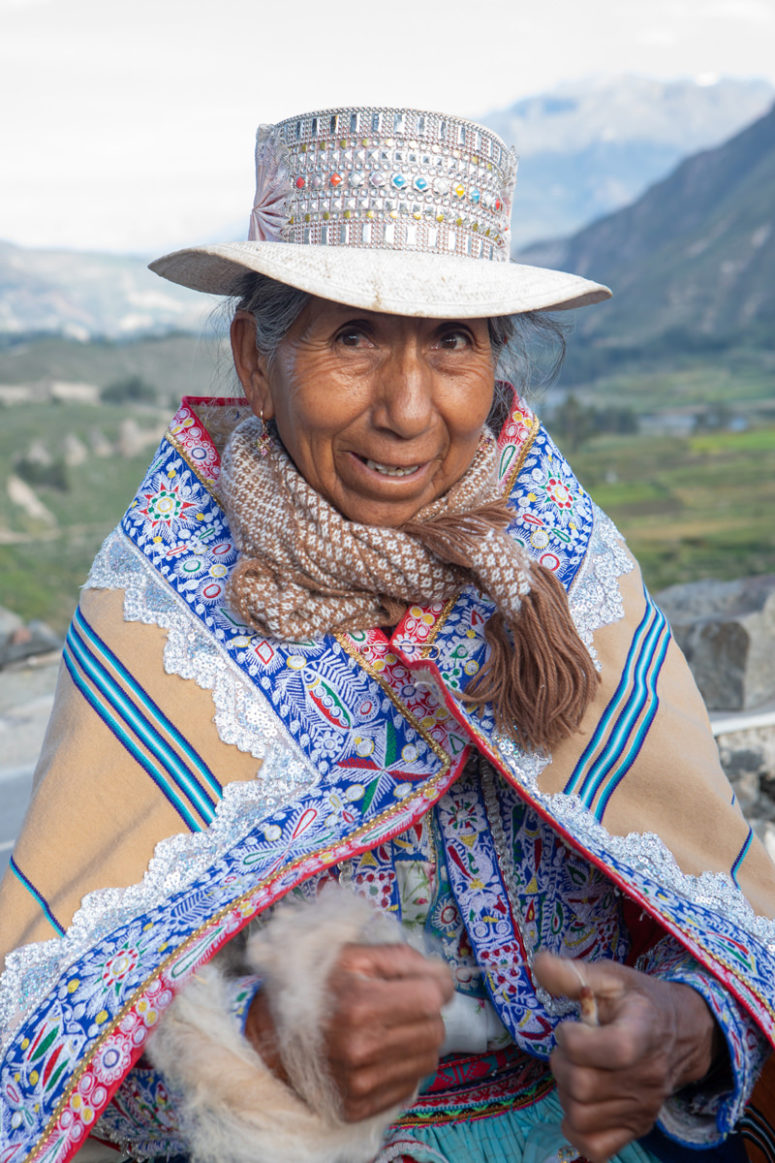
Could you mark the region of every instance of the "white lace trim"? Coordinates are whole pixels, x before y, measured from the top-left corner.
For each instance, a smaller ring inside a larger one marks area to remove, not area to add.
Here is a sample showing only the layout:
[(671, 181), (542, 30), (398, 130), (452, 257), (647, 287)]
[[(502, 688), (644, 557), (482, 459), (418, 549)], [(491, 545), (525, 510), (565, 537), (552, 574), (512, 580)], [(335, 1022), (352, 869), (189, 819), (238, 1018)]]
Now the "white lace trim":
[(296, 746), (258, 688), (240, 669), (192, 614), (187, 605), (159, 576), (143, 553), (117, 528), (109, 535), (95, 559), (84, 589), (124, 589), (124, 617), (126, 621), (158, 626), (168, 632), (164, 651), (164, 665), (167, 673), (194, 680), (200, 687), (211, 691), (216, 710), (215, 723), (221, 740), (262, 760), (270, 745)]
[[(696, 877), (682, 872), (672, 853), (657, 834), (632, 832), (625, 836), (614, 836), (589, 812), (579, 797), (560, 793), (549, 795), (539, 789), (538, 778), (551, 759), (539, 753), (527, 753), (518, 748), (507, 735), (496, 735), (496, 747), (524, 788), (568, 832), (594, 853), (603, 849), (636, 870), (644, 873), (694, 905), (706, 907), (731, 919), (775, 954), (775, 921), (757, 914), (728, 874), (707, 872)], [(634, 569), (634, 561), (624, 547), (623, 540), (611, 519), (595, 505), (595, 521), (586, 558), (569, 593), (570, 609), (580, 636), (595, 657), (592, 636), (595, 631), (622, 618), (625, 611), (617, 578)]]
[(594, 505), (594, 522), (587, 553), (569, 592), (570, 611), (579, 634), (599, 669), (598, 657), (593, 642), (593, 633), (603, 626), (621, 620), (624, 615), (624, 605), (618, 581), (619, 577), (634, 570), (634, 561), (625, 549), (621, 535), (609, 517)]
[(507, 735), (497, 735), (494, 743), (510, 770), (533, 799), (546, 810), (559, 825), (586, 849), (594, 853), (606, 852), (636, 871), (642, 873), (693, 905), (706, 908), (732, 920), (775, 955), (775, 921), (756, 913), (728, 874), (707, 871), (697, 876), (682, 872), (672, 853), (657, 834), (632, 832), (624, 836), (612, 835), (589, 811), (579, 797), (563, 793), (547, 794), (539, 790), (538, 777), (550, 760), (543, 755), (522, 752)]
[(320, 777), (283, 730), (279, 718), (265, 706), (260, 693), (196, 624), (184, 603), (159, 581), (145, 558), (116, 530), (103, 544), (85, 587), (125, 589), (125, 618), (158, 625), (169, 631), (164, 658), (166, 669), (212, 690), (216, 708), (216, 722), (220, 737), (263, 761), (254, 781), (228, 783), (209, 829), (199, 833), (174, 835), (158, 843), (142, 881), (126, 888), (104, 888), (86, 895), (64, 937), (22, 946), (8, 955), (0, 984), (0, 1026), (3, 1050), (9, 1043), (17, 1025), (42, 996), (50, 990), (60, 975), (95, 943), (121, 925), (159, 905), (204, 874), (215, 861), (279, 806), (315, 785)]

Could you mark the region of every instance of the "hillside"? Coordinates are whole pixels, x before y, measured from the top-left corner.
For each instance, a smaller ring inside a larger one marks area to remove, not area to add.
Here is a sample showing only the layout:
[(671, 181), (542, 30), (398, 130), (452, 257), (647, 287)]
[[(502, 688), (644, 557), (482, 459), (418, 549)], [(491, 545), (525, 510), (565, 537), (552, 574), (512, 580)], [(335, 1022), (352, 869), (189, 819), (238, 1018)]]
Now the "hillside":
[(609, 284), (615, 292), (612, 302), (578, 317), (578, 334), (606, 346), (631, 346), (675, 336), (678, 345), (745, 343), (770, 346), (775, 326), (775, 288), (772, 277), (775, 261), (775, 108), (723, 145), (691, 157), (631, 205), (582, 230), (569, 239), (533, 245), (520, 251), (519, 261), (576, 271)]
[(62, 334), (81, 341), (96, 336), (123, 338), (172, 330), (198, 330), (216, 300), (160, 279), (147, 269), (145, 257), (22, 247), (0, 240), (0, 335), (18, 335), (35, 332)]
[(568, 83), (554, 91), (522, 99), (509, 108), (486, 115), (482, 120), (515, 147), (520, 159), (518, 184), (512, 219), (513, 246), (520, 247), (534, 240), (568, 235), (594, 220), (632, 203), (653, 183), (665, 177), (683, 159), (703, 149), (717, 146), (762, 115), (773, 101), (773, 90), (766, 81), (722, 78), (708, 85), (690, 79), (663, 81), (645, 77), (625, 76), (605, 80)]
[[(156, 336), (144, 336), (129, 340), (97, 340), (85, 342), (54, 335), (25, 337), (0, 343), (0, 402), (27, 397), (31, 403), (42, 402), (50, 392), (51, 383), (90, 385), (100, 390), (117, 380), (137, 375), (153, 390), (160, 401), (176, 402), (184, 394), (202, 395), (232, 390), (234, 374), (230, 358), (225, 361), (219, 357), (220, 348), (216, 338), (180, 333)], [(0, 453), (4, 442), (4, 434), (0, 434)]]

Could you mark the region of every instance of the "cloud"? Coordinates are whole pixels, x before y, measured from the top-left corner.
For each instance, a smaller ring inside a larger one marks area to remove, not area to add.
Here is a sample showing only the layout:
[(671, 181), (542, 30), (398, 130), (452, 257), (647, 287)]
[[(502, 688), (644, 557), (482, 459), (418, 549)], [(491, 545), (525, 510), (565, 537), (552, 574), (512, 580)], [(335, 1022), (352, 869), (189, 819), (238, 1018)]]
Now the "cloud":
[(642, 29), (636, 36), (637, 42), (643, 45), (661, 47), (671, 47), (676, 44), (678, 39), (674, 30), (663, 26)]
[(718, 19), (741, 21), (758, 24), (765, 24), (772, 23), (775, 16), (772, 5), (768, 0), (714, 0), (707, 7), (705, 11), (708, 17)]

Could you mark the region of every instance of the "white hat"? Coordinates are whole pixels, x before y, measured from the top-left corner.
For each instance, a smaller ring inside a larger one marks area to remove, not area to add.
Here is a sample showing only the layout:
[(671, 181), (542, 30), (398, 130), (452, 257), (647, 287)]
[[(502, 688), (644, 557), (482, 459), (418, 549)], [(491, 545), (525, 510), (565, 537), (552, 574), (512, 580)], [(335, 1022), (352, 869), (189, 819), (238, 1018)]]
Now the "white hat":
[(416, 110), (355, 107), (304, 114), (258, 130), (256, 146), (257, 187), (248, 240), (186, 248), (153, 261), (149, 268), (169, 280), (207, 293), (236, 294), (246, 272), (255, 271), (322, 298), (373, 311), (433, 318), (498, 316), (533, 310), (575, 308), (607, 298), (611, 292), (602, 285), (568, 273), (513, 263), (509, 258), (511, 204), (516, 177), (517, 157), (494, 132), (465, 119)]

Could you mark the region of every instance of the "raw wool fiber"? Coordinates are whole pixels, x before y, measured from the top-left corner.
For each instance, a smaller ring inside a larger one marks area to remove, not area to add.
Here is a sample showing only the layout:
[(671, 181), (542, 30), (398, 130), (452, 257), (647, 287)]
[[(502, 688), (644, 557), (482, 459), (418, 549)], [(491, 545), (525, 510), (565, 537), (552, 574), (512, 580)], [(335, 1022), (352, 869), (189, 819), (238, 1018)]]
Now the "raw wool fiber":
[(367, 1163), (375, 1157), (386, 1129), (399, 1113), (399, 1107), (354, 1124), (340, 1120), (338, 1101), (321, 1059), (321, 1029), (328, 1012), (327, 978), (344, 945), (356, 941), (370, 945), (401, 940), (397, 925), (389, 918), (380, 918), (364, 899), (333, 885), (313, 901), (280, 905), (247, 946), (247, 966), (262, 977), (276, 1025), (279, 1047), (293, 1089), (276, 1077), (242, 1034), (229, 1010), (228, 978), (217, 960), (204, 967), (176, 998), (149, 1044), (148, 1057), (182, 1096), (182, 1129), (190, 1147), (192, 1163), (278, 1163)]
[[(367, 901), (346, 888), (330, 883), (311, 901), (288, 901), (275, 911), (268, 924), (259, 927), (248, 942), (247, 957), (250, 968), (261, 978), (275, 1025), (282, 1060), (293, 1087), (322, 1119), (339, 1118), (339, 1099), (323, 1063), (322, 1027), (329, 1010), (326, 984), (344, 946), (355, 943), (371, 945), (405, 943), (405, 937), (396, 918), (377, 912)], [(384, 1127), (384, 1116), (379, 1116), (374, 1125)]]
[(241, 557), (231, 576), (231, 598), (239, 614), (258, 632), (292, 642), (333, 632), (396, 624), (408, 605), (446, 601), (472, 582), (497, 606), (487, 628), (488, 658), (464, 697), (475, 707), (491, 701), (500, 726), (513, 732), (522, 744), (533, 748), (550, 747), (575, 730), (595, 690), (597, 675), (588, 652), (577, 635), (562, 586), (550, 572), (530, 559), (523, 545), (506, 531), (513, 515), (496, 491), (496, 442), (489, 432), (484, 433), (471, 465), (459, 481), (401, 528), (370, 526), (348, 521), (302, 478), (275, 435), (268, 436), (261, 420), (251, 415), (236, 428), (224, 453), (220, 490)]

